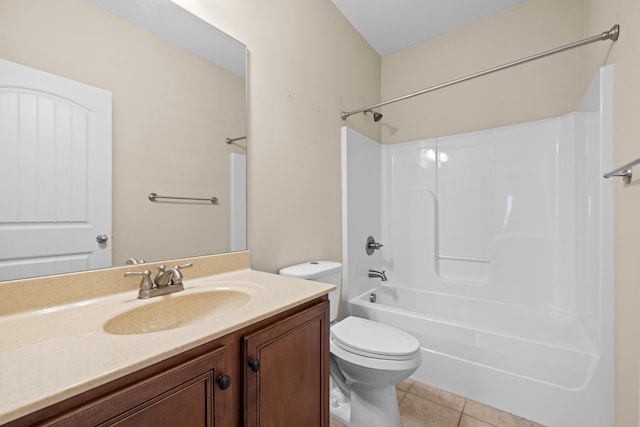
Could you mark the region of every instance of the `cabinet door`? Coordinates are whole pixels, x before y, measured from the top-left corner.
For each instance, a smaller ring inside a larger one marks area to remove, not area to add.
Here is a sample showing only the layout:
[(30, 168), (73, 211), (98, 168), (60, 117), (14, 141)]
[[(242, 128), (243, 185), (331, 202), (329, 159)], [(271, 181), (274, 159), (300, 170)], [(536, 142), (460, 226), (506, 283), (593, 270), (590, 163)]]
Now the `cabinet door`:
[(124, 427), (133, 426), (176, 427), (211, 427), (222, 424), (215, 421), (220, 418), (216, 410), (216, 401), (219, 394), (224, 392), (217, 383), (224, 369), (224, 346), (170, 369), (88, 403), (53, 423), (57, 426), (80, 426), (91, 425)]
[(246, 426), (276, 427), (329, 426), (329, 407), (328, 384), (329, 377), (328, 302), (321, 303), (243, 338), (243, 361), (245, 368), (244, 420)]

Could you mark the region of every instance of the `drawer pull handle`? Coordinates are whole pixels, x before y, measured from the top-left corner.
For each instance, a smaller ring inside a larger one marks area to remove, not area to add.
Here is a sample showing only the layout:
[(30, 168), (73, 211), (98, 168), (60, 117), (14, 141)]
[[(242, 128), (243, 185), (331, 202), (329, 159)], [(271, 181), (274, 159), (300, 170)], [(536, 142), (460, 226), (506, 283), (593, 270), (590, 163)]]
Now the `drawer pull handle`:
[(249, 367), (251, 368), (253, 372), (257, 372), (259, 371), (261, 367), (261, 363), (259, 359), (251, 359), (248, 363)]
[(230, 387), (232, 380), (232, 378), (228, 375), (223, 375), (218, 378), (217, 383), (219, 387), (221, 390), (225, 390)]

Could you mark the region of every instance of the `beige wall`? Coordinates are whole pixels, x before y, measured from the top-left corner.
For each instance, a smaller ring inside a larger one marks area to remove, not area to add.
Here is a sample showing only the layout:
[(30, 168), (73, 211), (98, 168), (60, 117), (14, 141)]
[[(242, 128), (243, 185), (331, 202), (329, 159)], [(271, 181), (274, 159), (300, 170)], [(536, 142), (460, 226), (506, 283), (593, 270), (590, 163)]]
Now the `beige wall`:
[[(355, 108), (446, 81), (601, 32), (618, 21), (622, 26), (621, 40), (613, 46), (605, 42), (509, 70), (430, 95), (385, 108), (380, 137), (387, 143), (469, 131), (558, 115), (574, 109), (600, 64), (615, 63), (615, 113), (614, 164), (621, 164), (640, 156), (636, 141), (640, 93), (637, 76), (640, 69), (639, 41), (640, 13), (637, 0), (533, 0), (481, 22), (383, 58), (381, 76), (375, 53), (360, 39), (327, 0), (298, 0), (217, 2), (201, 0), (179, 0), (248, 45), (250, 53), (250, 146), (249, 243), (255, 268), (272, 271), (286, 264), (313, 258), (340, 259), (339, 141), (337, 111)], [(615, 198), (616, 426), (639, 426), (639, 380), (640, 340), (637, 335), (640, 316), (634, 242), (638, 241), (638, 185), (623, 186), (617, 181)], [(360, 114), (349, 119), (349, 125), (377, 140), (380, 135)], [(425, 113), (419, 123), (405, 119), (418, 108)], [(376, 92), (381, 80), (381, 97)]]
[[(639, 373), (640, 357), (640, 288), (637, 252), (640, 239), (640, 182), (636, 177), (631, 185), (623, 185), (619, 179), (614, 184), (614, 264), (615, 284), (614, 291), (615, 393), (616, 427), (640, 426), (640, 391)], [(614, 139), (613, 162), (616, 167), (640, 157), (640, 26), (640, 3), (636, 0), (586, 0), (586, 31), (590, 33), (602, 31), (614, 23), (619, 23), (621, 27), (620, 40), (612, 46), (598, 44), (587, 49), (586, 68), (588, 76), (594, 75), (598, 67), (605, 64), (614, 64)]]
[[(582, 58), (584, 53), (572, 51), (502, 71), (401, 102), (383, 107), (382, 139), (384, 143), (404, 142), (423, 138), (456, 134), (555, 116), (574, 110), (584, 92)], [(390, 99), (465, 76), (581, 39), (583, 35), (583, 0), (530, 0), (507, 11), (384, 57), (382, 64), (382, 99)]]
[[(148, 260), (158, 260), (229, 251), (229, 152), (244, 150), (223, 143), (225, 138), (245, 135), (245, 83), (244, 79), (155, 37), (83, 0), (3, 0), (0, 4), (0, 57), (112, 91), (113, 97), (113, 263), (121, 266), (129, 256)], [(221, 205), (154, 204), (148, 201), (146, 196), (152, 192), (167, 196), (220, 197)]]
[[(179, 0), (178, 2), (247, 45), (249, 52), (249, 75), (248, 246), (252, 253), (252, 264), (255, 269), (273, 272), (284, 266), (312, 259), (341, 260), (341, 183), (340, 128), (344, 123), (339, 116), (340, 111), (376, 102), (380, 99), (380, 57), (351, 26), (329, 0), (281, 0), (265, 1), (247, 0), (221, 1), (199, 0)], [(349, 120), (349, 125), (378, 140), (380, 131), (369, 120), (360, 115)]]

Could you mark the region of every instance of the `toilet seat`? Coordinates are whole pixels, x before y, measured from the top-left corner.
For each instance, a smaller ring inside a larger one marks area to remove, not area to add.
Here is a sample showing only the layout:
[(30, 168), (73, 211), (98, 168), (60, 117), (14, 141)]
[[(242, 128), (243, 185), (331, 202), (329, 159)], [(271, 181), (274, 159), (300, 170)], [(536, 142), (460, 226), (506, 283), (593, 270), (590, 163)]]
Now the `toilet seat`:
[(362, 318), (350, 316), (331, 327), (331, 339), (336, 346), (347, 352), (361, 356), (378, 359), (404, 361), (414, 359), (420, 350), (420, 343), (415, 337), (403, 331), (388, 325)]

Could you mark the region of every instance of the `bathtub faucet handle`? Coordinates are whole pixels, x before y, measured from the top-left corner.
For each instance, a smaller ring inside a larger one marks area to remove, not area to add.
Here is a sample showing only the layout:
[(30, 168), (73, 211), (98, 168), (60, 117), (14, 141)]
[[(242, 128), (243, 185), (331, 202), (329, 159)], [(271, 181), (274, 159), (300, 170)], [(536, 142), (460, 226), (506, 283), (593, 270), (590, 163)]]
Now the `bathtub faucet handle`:
[(375, 250), (378, 250), (383, 247), (383, 244), (376, 242), (373, 236), (368, 236), (366, 244), (366, 252), (368, 255), (372, 255)]
[(368, 277), (373, 278), (380, 278), (382, 282), (387, 281), (387, 279), (384, 269), (383, 271), (379, 271), (370, 269), (368, 272)]

